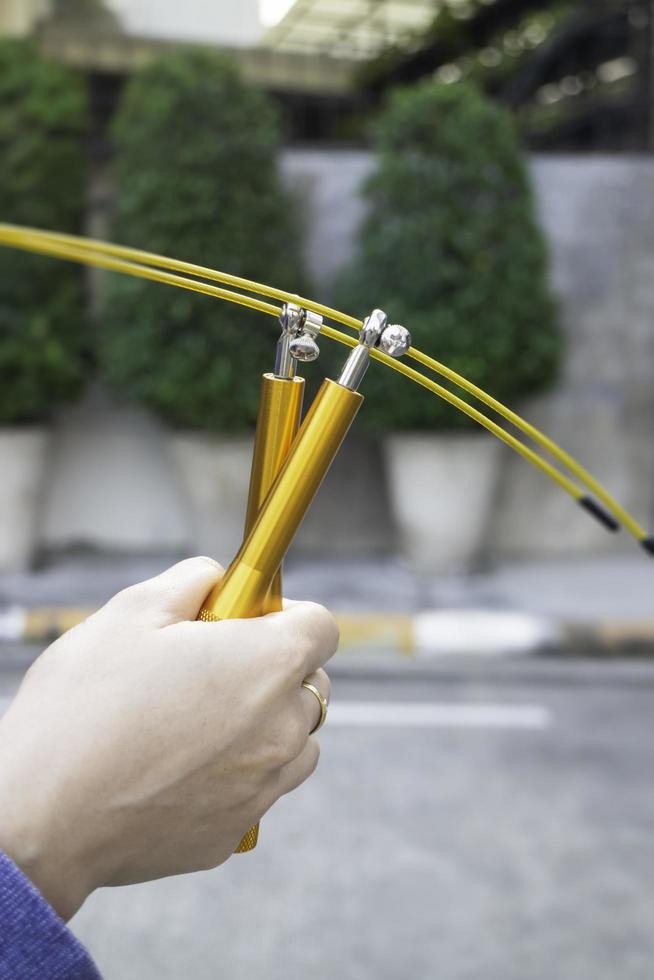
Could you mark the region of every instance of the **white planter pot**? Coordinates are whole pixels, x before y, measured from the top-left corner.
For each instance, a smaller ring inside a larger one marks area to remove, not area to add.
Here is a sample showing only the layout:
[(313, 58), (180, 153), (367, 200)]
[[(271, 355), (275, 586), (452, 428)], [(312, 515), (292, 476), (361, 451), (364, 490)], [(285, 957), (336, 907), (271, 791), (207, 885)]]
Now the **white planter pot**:
[(417, 434), (405, 433), (385, 437), (385, 452), (392, 507), (405, 556), (416, 571), (439, 574), (464, 571), (473, 565), (485, 541), (499, 471), (500, 445), (489, 437), (475, 434)]
[(242, 542), (253, 446), (253, 436), (235, 437), (214, 436), (197, 433), (175, 433), (170, 436), (171, 450), (188, 510), (191, 541), (194, 552), (216, 558), (227, 567)]
[(0, 428), (0, 571), (19, 571), (28, 568), (32, 560), (35, 548), (41, 501), (44, 470), (49, 431), (41, 427), (10, 428)]
[(340, 449), (301, 526), (297, 536), (291, 547), (291, 555), (325, 559), (338, 558), (348, 560), (354, 556), (364, 559), (394, 552), (395, 538), (385, 485), (384, 462), (378, 441), (351, 431)]

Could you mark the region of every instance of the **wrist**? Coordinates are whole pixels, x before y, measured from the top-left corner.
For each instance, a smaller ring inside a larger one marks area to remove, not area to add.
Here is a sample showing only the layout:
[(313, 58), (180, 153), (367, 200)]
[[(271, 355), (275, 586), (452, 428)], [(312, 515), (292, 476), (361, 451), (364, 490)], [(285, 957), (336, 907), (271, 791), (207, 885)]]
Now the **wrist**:
[(0, 848), (29, 880), (62, 920), (66, 923), (77, 912), (92, 889), (84, 888), (79, 877), (60, 865), (58, 861), (53, 861), (48, 853), (33, 845), (22, 830), (19, 834), (6, 833), (4, 825), (0, 821)]
[[(5, 750), (4, 739), (0, 739), (0, 848), (29, 879), (58, 915), (65, 921), (72, 917), (94, 888), (83, 871), (84, 866), (71, 849), (71, 829), (64, 827), (56, 807), (48, 807), (41, 796), (39, 775), (34, 774), (35, 770), (13, 758), (11, 753)], [(58, 825), (63, 832), (57, 832)]]

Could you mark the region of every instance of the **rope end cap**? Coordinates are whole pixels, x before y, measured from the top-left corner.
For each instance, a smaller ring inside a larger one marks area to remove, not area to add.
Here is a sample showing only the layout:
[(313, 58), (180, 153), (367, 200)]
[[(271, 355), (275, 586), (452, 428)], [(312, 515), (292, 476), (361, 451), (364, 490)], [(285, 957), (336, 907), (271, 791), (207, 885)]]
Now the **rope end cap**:
[(614, 519), (612, 515), (593, 498), (589, 496), (581, 496), (578, 500), (579, 505), (595, 518), (604, 528), (613, 533), (619, 531), (620, 527), (619, 523)]

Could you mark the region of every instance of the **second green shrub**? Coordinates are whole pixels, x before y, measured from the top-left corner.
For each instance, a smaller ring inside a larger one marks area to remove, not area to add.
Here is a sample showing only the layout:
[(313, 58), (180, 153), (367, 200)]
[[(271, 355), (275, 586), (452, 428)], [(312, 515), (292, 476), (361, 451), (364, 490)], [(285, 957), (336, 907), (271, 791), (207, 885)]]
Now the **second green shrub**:
[[(362, 317), (372, 306), (384, 308), (392, 319), (409, 327), (416, 345), (498, 397), (511, 403), (550, 385), (556, 376), (561, 344), (554, 304), (548, 287), (545, 243), (536, 219), (528, 176), (509, 113), (468, 85), (438, 85), (431, 81), (396, 91), (375, 125), (377, 165), (364, 190), (369, 212), (361, 230), (356, 257), (338, 285), (336, 302), (349, 312)], [(472, 423), (457, 410), (374, 365), (365, 383), (367, 403), (361, 422), (375, 430), (453, 428)]]

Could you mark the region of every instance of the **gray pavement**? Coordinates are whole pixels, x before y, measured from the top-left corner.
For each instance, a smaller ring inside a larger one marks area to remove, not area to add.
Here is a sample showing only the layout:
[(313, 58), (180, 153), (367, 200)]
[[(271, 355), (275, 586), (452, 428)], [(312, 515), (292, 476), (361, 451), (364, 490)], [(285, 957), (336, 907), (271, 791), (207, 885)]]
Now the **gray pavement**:
[(72, 927), (91, 948), (107, 980), (166, 980), (170, 978), (249, 980), (400, 980), (650, 980), (654, 972), (654, 816), (652, 719), (654, 707), (654, 665), (525, 661), (484, 666), (459, 661), (431, 674), (419, 671), (357, 672), (334, 665), (333, 721), (323, 729), (321, 765), (308, 785), (281, 801), (264, 819), (259, 847), (253, 854), (237, 856), (215, 871), (95, 894), (76, 917)]

